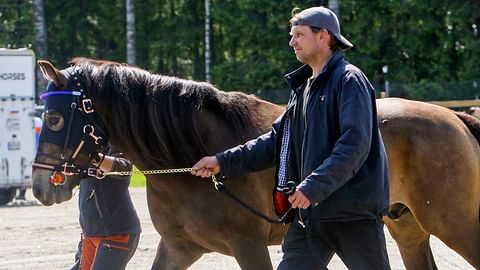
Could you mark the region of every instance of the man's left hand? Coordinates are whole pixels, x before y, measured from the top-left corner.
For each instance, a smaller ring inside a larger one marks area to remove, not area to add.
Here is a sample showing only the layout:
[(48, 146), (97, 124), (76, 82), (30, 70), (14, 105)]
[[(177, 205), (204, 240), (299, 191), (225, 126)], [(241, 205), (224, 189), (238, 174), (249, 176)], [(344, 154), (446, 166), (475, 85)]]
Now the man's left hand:
[(289, 202), (292, 204), (291, 208), (300, 208), (307, 209), (310, 205), (311, 204), (309, 200), (300, 190), (296, 190), (293, 194), (288, 197)]

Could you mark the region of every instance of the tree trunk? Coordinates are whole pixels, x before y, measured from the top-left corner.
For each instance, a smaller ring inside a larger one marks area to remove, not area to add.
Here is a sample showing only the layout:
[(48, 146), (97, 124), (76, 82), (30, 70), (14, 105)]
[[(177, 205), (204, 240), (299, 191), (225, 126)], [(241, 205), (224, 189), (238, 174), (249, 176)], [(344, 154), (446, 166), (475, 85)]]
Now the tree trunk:
[(330, 9), (336, 14), (340, 21), (340, 10), (339, 6), (340, 4), (340, 0), (329, 0), (328, 3)]
[[(47, 34), (47, 30), (45, 20), (43, 0), (33, 0), (32, 2), (33, 6), (33, 10), (35, 34), (35, 43), (34, 47), (37, 59), (43, 59), (47, 58), (48, 54)], [(36, 89), (44, 89), (47, 84), (47, 80), (44, 78), (40, 69), (37, 69), (36, 74)], [(38, 96), (37, 91), (36, 92), (36, 96)]]
[(210, 66), (211, 61), (210, 40), (210, 4), (209, 0), (205, 0), (205, 79), (207, 82), (211, 82), (211, 77)]
[(126, 30), (127, 52), (127, 63), (130, 65), (135, 65), (136, 63), (136, 45), (135, 16), (135, 0), (126, 0)]

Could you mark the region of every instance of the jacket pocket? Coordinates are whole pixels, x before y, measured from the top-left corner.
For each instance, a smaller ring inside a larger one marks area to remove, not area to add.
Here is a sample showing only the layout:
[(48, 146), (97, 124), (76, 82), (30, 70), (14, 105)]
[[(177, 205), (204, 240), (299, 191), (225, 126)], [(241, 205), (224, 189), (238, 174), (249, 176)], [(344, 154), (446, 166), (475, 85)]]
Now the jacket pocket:
[(110, 250), (112, 249), (116, 249), (120, 250), (127, 251), (127, 252), (131, 250), (127, 247), (113, 244), (107, 243), (103, 243), (102, 245), (106, 248)]

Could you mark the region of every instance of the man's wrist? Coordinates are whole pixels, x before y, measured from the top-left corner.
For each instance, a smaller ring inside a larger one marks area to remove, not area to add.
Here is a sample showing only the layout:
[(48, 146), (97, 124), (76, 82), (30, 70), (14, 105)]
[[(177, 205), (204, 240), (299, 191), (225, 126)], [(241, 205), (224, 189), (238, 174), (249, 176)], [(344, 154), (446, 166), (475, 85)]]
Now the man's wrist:
[(105, 156), (103, 154), (99, 153), (91, 162), (92, 165), (98, 168), (99, 167), (101, 166), (105, 158)]

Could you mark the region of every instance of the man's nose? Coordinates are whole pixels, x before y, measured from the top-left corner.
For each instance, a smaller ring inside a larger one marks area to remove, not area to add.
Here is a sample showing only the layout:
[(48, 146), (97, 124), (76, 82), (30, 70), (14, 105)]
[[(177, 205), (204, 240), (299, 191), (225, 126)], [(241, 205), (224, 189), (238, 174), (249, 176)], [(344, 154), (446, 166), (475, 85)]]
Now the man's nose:
[(293, 47), (294, 45), (295, 40), (294, 37), (291, 37), (290, 41), (289, 42), (289, 46)]

